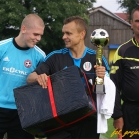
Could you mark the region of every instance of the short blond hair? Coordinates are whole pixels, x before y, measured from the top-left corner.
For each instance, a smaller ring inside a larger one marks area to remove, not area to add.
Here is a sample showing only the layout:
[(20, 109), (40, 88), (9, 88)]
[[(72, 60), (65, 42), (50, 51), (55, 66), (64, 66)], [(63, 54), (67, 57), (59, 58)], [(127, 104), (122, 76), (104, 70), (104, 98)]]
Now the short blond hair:
[(43, 21), (41, 17), (36, 14), (30, 14), (26, 16), (23, 20), (21, 24), (21, 26), (25, 26), (29, 28), (34, 26), (34, 24), (36, 24), (40, 26), (45, 27), (44, 21)]

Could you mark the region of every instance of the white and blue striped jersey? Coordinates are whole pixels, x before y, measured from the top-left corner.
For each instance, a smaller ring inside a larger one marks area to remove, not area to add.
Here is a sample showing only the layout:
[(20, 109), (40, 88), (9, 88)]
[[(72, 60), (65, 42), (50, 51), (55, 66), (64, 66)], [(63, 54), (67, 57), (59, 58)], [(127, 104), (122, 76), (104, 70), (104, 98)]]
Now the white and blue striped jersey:
[(45, 54), (39, 47), (35, 46), (33, 47), (35, 48), (22, 48), (17, 45), (14, 38), (10, 38), (5, 40), (0, 41), (0, 107), (3, 108), (16, 109), (16, 106), (14, 96), (13, 89), (26, 84), (26, 79), (29, 74), (35, 70), (35, 69), (38, 65), (40, 63), (44, 60), (45, 56)]

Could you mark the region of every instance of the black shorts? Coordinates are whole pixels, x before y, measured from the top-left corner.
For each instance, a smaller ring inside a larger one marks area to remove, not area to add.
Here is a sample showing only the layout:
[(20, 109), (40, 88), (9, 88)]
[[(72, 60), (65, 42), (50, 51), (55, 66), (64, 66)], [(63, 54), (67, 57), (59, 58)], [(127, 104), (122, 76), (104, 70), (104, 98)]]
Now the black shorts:
[(97, 121), (96, 117), (90, 116), (87, 118), (86, 118), (83, 120), (68, 128), (57, 133), (52, 135), (53, 136), (47, 136), (47, 139), (99, 139), (99, 135), (101, 135), (97, 133)]
[(0, 139), (3, 139), (4, 134), (7, 133), (8, 139), (34, 139), (34, 137), (30, 134), (22, 129), (19, 118), (17, 111), (17, 110), (10, 109), (0, 108)]
[(129, 103), (125, 102), (122, 107), (123, 113), (124, 125), (122, 133), (124, 137), (122, 138), (125, 139), (130, 139), (134, 138), (139, 139), (139, 103)]

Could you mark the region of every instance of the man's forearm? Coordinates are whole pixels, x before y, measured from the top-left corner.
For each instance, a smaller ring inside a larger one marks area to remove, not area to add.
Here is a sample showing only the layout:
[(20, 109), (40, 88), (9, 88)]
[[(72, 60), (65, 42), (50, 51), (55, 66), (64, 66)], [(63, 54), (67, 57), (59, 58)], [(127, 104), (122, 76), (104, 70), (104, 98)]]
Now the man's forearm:
[(28, 76), (26, 81), (28, 82), (26, 83), (31, 83), (37, 81), (36, 79), (37, 79), (38, 74), (35, 72), (32, 73)]

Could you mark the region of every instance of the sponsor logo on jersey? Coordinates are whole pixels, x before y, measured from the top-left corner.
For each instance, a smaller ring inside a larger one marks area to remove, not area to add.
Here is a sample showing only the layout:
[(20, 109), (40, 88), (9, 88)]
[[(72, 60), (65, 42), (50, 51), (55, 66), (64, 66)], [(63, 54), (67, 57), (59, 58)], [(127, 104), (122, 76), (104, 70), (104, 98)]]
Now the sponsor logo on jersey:
[(132, 66), (134, 67), (130, 67), (130, 69), (139, 69), (139, 66)]
[(29, 60), (25, 60), (24, 64), (26, 68), (30, 68), (32, 66), (32, 62)]
[(90, 71), (92, 68), (92, 64), (89, 62), (85, 62), (83, 65), (84, 70), (86, 71)]
[(16, 69), (14, 67), (6, 68), (8, 67), (3, 67), (3, 71), (7, 72), (7, 74), (14, 74), (27, 75), (27, 72)]
[(3, 57), (3, 61), (8, 61), (6, 62), (10, 61), (8, 57), (8, 56), (4, 58)]

